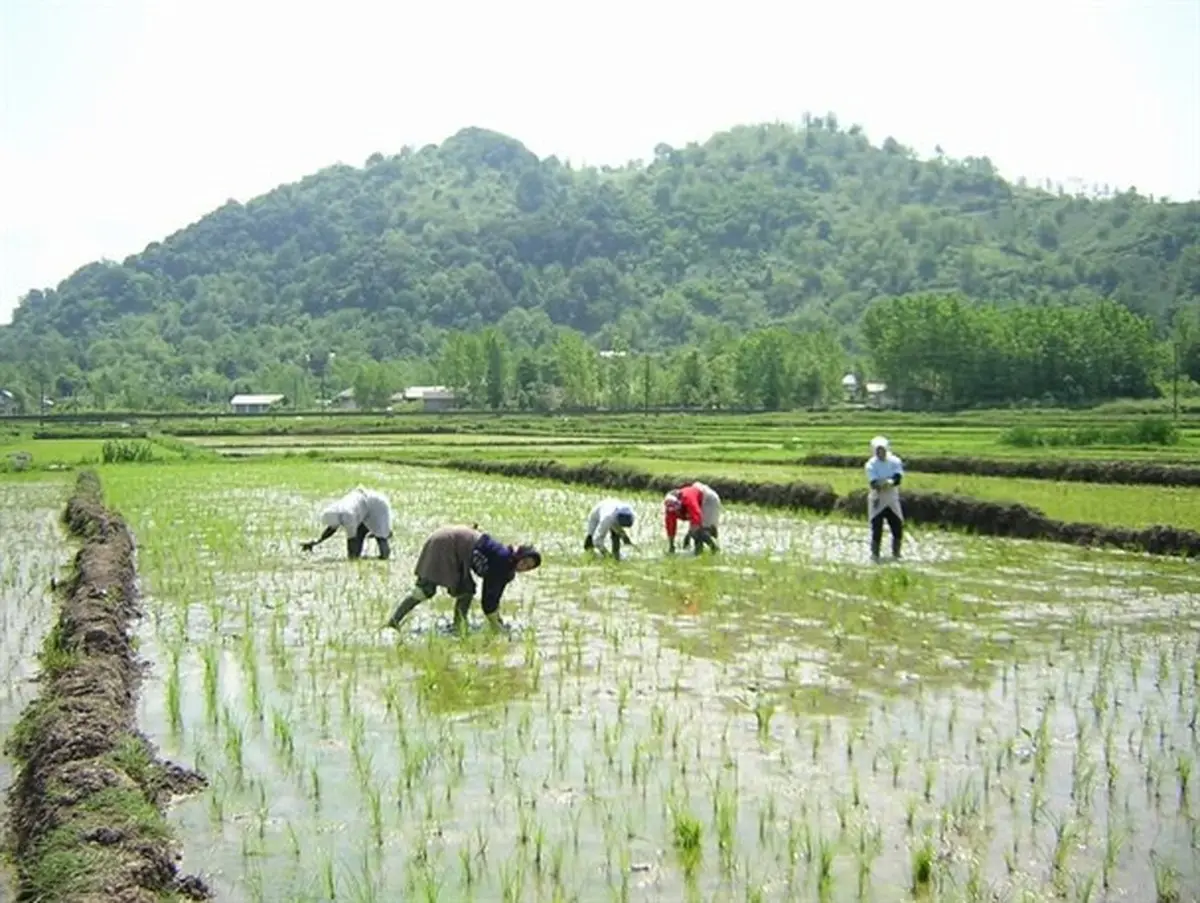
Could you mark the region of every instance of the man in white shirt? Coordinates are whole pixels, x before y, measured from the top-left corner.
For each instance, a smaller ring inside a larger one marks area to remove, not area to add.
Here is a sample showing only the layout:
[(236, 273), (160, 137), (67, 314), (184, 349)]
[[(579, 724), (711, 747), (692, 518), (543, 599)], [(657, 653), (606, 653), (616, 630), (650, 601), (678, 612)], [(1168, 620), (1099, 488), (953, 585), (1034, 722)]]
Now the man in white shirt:
[(380, 558), (386, 560), (390, 555), (390, 539), (392, 535), (392, 511), (388, 499), (379, 493), (359, 486), (345, 496), (329, 505), (320, 515), (320, 519), (326, 526), (318, 540), (301, 543), (301, 549), (307, 552), (334, 535), (340, 528), (344, 528), (347, 535), (347, 555), (349, 559), (361, 559), (365, 540), (369, 536), (374, 536), (378, 545)]
[(903, 477), (903, 467), (901, 459), (891, 453), (889, 441), (884, 437), (878, 436), (871, 440), (872, 456), (865, 465), (866, 476), (870, 488), (868, 498), (868, 514), (871, 531), (871, 554), (874, 561), (879, 561), (884, 521), (888, 524), (892, 539), (892, 556), (899, 559), (903, 532), (903, 515), (898, 488)]
[(586, 524), (586, 535), (583, 548), (588, 551), (595, 549), (599, 551), (601, 555), (605, 554), (604, 543), (610, 540), (613, 558), (620, 560), (621, 544), (633, 545), (627, 531), (633, 527), (635, 516), (632, 506), (618, 499), (606, 498), (595, 505), (589, 514)]

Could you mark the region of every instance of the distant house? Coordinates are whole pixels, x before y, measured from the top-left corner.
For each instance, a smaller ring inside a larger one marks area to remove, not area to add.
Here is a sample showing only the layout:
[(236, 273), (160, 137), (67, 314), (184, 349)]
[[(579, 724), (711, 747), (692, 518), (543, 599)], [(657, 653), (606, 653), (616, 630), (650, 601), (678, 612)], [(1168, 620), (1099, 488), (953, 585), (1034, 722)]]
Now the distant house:
[(456, 399), (453, 390), (443, 386), (413, 386), (405, 389), (403, 393), (403, 400), (407, 402), (421, 402), (425, 411), (443, 411), (453, 409)]
[(853, 373), (848, 373), (842, 378), (841, 383), (843, 394), (843, 399), (847, 402), (852, 402), (858, 400), (859, 388), (858, 378)]
[(331, 407), (344, 410), (353, 410), (357, 409), (357, 404), (355, 396), (355, 392), (353, 388), (348, 388), (335, 395), (331, 402)]
[(6, 389), (0, 389), (0, 414), (10, 413), (16, 409), (16, 399), (12, 392)]
[(232, 397), (230, 403), (232, 412), (236, 414), (258, 414), (267, 413), (284, 401), (285, 396), (281, 394), (240, 394)]
[(883, 382), (874, 382), (868, 381), (865, 385), (867, 402), (868, 406), (877, 408), (890, 407), (892, 404), (892, 400), (887, 390), (887, 384)]

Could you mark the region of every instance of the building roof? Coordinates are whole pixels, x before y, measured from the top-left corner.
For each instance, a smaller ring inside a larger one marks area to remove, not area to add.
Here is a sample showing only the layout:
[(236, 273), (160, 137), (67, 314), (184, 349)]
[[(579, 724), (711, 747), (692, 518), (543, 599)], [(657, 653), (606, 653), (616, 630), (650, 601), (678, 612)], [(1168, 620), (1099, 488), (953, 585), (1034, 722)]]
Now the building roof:
[(887, 384), (883, 382), (866, 382), (866, 392), (874, 394), (886, 392)]
[(256, 405), (273, 404), (283, 400), (284, 395), (280, 394), (239, 394), (232, 397), (230, 401), (230, 405)]
[(841, 383), (843, 387), (849, 388), (856, 387), (859, 382), (854, 374), (846, 374), (842, 379)]
[(444, 386), (413, 386), (405, 389), (403, 394), (404, 400), (441, 399), (446, 400), (455, 398), (452, 390)]

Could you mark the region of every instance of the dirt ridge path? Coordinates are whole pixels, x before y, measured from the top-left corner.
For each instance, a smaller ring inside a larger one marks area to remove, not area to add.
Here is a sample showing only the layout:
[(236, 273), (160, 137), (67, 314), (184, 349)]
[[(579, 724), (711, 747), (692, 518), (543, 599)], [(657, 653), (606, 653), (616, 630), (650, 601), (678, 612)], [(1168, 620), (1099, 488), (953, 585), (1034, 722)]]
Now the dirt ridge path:
[(9, 821), (4, 841), (15, 863), (18, 899), (72, 903), (147, 903), (151, 901), (212, 898), (212, 892), (201, 878), (179, 874), (180, 847), (163, 813), (173, 798), (197, 791), (207, 784), (203, 775), (160, 759), (151, 742), (137, 730), (137, 695), (145, 663), (136, 656), (130, 626), (142, 615), (137, 594), (133, 535), (121, 517), (105, 507), (99, 477), (87, 470), (79, 475), (63, 515), (68, 531), (81, 542), (70, 580), (56, 588), (62, 604), (41, 651), (40, 691), (11, 732), (5, 747), (17, 765), (15, 780), (9, 791)]

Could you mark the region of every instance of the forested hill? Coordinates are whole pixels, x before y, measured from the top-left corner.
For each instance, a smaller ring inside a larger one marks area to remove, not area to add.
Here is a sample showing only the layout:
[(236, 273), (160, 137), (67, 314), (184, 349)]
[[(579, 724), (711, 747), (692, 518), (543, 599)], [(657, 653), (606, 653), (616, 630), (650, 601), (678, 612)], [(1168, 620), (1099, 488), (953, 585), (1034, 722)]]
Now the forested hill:
[(162, 374), (180, 395), (215, 394), (259, 379), (267, 369), (336, 351), (340, 360), (430, 359), (446, 331), (497, 325), (515, 344), (549, 334), (550, 324), (578, 329), (604, 347), (671, 348), (772, 323), (807, 329), (826, 325), (854, 348), (862, 314), (873, 299), (933, 290), (1007, 304), (1109, 297), (1165, 327), (1173, 309), (1200, 294), (1200, 203), (1164, 203), (1125, 190), (1101, 199), (1006, 183), (985, 159), (921, 159), (890, 138), (875, 147), (858, 128), (841, 129), (831, 115), (801, 125), (742, 126), (686, 148), (657, 147), (652, 162), (615, 169), (574, 168), (553, 158), (540, 160), (516, 140), (487, 130), (465, 129), (439, 145), (371, 157), (362, 168), (338, 165), (243, 204), (232, 202), (126, 261), (89, 263), (53, 290), (29, 292), (0, 336), (0, 362), (26, 364), (67, 386), (106, 370), (114, 387), (134, 373)]

